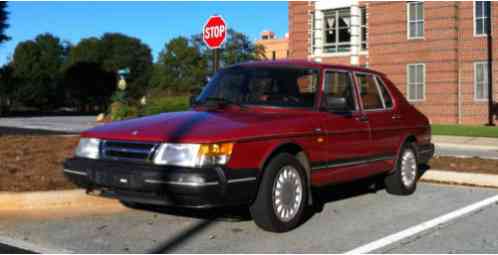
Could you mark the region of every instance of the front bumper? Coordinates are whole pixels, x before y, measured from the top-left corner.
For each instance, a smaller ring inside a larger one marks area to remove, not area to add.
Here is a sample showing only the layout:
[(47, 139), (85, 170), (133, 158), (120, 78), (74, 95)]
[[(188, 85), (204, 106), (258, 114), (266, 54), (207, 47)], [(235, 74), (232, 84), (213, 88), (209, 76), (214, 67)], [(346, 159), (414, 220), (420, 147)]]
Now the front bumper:
[(426, 144), (417, 145), (417, 154), (419, 163), (426, 164), (433, 156), (435, 152), (435, 148), (434, 144), (430, 143)]
[(125, 201), (159, 205), (169, 205), (181, 207), (191, 207), (198, 208), (234, 205), (249, 204), (255, 196), (257, 188), (257, 169), (230, 169), (219, 166), (200, 169), (170, 166), (161, 166), (144, 163), (139, 163), (108, 160), (97, 160), (78, 158), (73, 158), (64, 161), (64, 173), (67, 178), (78, 186), (84, 188), (89, 192), (97, 191), (101, 196), (112, 197)]

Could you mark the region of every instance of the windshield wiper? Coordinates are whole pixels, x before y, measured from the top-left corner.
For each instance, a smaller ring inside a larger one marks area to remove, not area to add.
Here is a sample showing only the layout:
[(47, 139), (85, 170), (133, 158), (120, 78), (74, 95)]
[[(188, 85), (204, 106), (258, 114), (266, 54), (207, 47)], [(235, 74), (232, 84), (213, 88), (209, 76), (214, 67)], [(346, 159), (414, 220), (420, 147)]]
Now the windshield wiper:
[(204, 104), (209, 104), (209, 102), (213, 102), (218, 104), (216, 105), (235, 105), (242, 109), (247, 109), (247, 106), (244, 105), (238, 102), (233, 101), (225, 98), (219, 97), (207, 97), (205, 100)]

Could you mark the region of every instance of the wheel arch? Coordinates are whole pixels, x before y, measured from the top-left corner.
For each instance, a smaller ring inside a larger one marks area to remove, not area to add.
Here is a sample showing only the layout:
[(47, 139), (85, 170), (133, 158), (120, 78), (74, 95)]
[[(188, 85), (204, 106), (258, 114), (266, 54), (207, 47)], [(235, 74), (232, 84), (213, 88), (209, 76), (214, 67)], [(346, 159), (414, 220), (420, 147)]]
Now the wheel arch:
[[(404, 145), (408, 143), (416, 143), (417, 141), (415, 134), (407, 134), (401, 139), (400, 146), (399, 144), (397, 151), (393, 169), (388, 173), (392, 173), (395, 170), (398, 163), (400, 157), (401, 151)], [(416, 145), (415, 147), (415, 155), (418, 156), (418, 151), (417, 153)]]
[(273, 157), (281, 153), (288, 153), (295, 156), (297, 160), (301, 163), (304, 168), (307, 180), (306, 180), (308, 191), (308, 204), (312, 204), (311, 183), (311, 165), (309, 159), (309, 157), (303, 147), (296, 143), (291, 141), (287, 141), (273, 147), (267, 154), (264, 159), (260, 164), (259, 168), (260, 170), (257, 177), (257, 189), (259, 189), (259, 186), (266, 167)]

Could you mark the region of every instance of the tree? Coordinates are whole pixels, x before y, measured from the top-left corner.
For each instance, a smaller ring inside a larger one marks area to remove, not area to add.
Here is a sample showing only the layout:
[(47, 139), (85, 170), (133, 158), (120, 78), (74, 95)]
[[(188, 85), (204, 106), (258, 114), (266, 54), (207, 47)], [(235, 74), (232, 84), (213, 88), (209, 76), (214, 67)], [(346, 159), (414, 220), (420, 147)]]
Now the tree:
[(159, 55), (158, 63), (155, 65), (153, 77), (151, 83), (153, 87), (177, 91), (187, 91), (193, 87), (201, 86), (207, 74), (207, 63), (199, 51), (198, 48), (192, 45), (187, 38), (183, 37), (172, 38), (165, 46), (165, 48)]
[(10, 36), (9, 38), (5, 33), (5, 31), (9, 26), (7, 22), (8, 17), (8, 13), (6, 10), (7, 6), (7, 2), (2, 2), (4, 1), (0, 2), (0, 44), (1, 44), (6, 41), (10, 40)]
[(127, 78), (128, 86), (127, 90), (132, 98), (137, 99), (145, 93), (152, 70), (152, 57), (150, 48), (139, 40), (139, 39), (116, 33), (107, 33), (100, 38), (92, 37), (83, 39), (76, 45), (70, 49), (64, 69), (64, 83), (66, 87), (66, 94), (70, 102), (83, 109), (92, 106), (97, 106), (102, 109), (107, 107), (111, 96), (116, 88), (118, 69), (129, 68), (131, 72)]
[(105, 33), (101, 39), (101, 46), (103, 50), (104, 48), (102, 65), (105, 70), (109, 72), (116, 72), (120, 69), (129, 68), (130, 72), (127, 78), (128, 83), (127, 92), (133, 98), (137, 99), (145, 94), (149, 81), (152, 70), (152, 60), (151, 49), (138, 38), (131, 37), (118, 33)]
[(14, 71), (11, 65), (5, 65), (0, 68), (0, 117), (4, 113), (9, 112), (11, 108), (14, 101), (16, 101), (16, 90), (15, 86), (16, 82), (14, 76)]
[[(250, 41), (248, 37), (244, 34), (236, 31), (232, 29), (229, 29), (225, 43), (222, 46), (220, 50), (220, 65), (225, 66), (247, 61), (254, 60), (264, 59), (264, 46), (256, 44)], [(191, 40), (193, 44), (202, 54), (204, 59), (212, 66), (212, 51), (207, 48), (204, 44), (202, 38), (202, 34), (198, 34), (193, 36)]]
[(63, 100), (57, 100), (58, 91), (60, 88), (58, 87), (60, 78), (60, 69), (64, 60), (64, 49), (59, 38), (47, 33), (38, 36), (32, 41), (25, 41), (18, 44), (14, 52), (13, 62), (14, 74), (19, 81), (19, 99), (23, 104), (40, 108), (47, 110), (61, 104)]

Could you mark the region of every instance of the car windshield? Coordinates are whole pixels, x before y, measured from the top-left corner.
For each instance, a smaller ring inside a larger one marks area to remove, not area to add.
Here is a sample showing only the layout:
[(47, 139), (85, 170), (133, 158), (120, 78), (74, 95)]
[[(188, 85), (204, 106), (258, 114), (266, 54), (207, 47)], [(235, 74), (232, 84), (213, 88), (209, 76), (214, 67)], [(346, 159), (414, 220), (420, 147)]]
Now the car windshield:
[(220, 70), (211, 80), (203, 91), (197, 98), (197, 104), (204, 104), (210, 101), (214, 101), (244, 105), (255, 105), (279, 107), (290, 107), (309, 108), (314, 106), (314, 100), (320, 72), (316, 69), (291, 67), (250, 67), (236, 66), (229, 68)]

